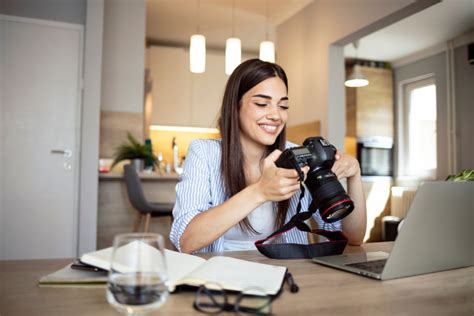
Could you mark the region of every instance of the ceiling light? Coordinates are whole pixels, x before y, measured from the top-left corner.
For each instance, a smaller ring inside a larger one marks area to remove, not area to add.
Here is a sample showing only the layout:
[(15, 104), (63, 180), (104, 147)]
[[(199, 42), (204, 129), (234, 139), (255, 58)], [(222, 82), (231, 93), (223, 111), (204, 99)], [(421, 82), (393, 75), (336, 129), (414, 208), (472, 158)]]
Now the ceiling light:
[(240, 39), (236, 38), (228, 38), (226, 42), (225, 61), (225, 74), (230, 75), (233, 71), (241, 62), (241, 43)]
[[(345, 86), (350, 87), (361, 87), (366, 86), (370, 83), (369, 82), (362, 73), (359, 65), (356, 63), (353, 68), (353, 70), (351, 74), (345, 82)], [(359, 41), (356, 41), (352, 43), (354, 47), (355, 51), (355, 59), (357, 62), (357, 57), (358, 51)]]
[(240, 39), (236, 38), (234, 35), (235, 32), (234, 27), (235, 5), (235, 0), (233, 0), (232, 13), (232, 37), (227, 39), (226, 43), (225, 60), (225, 74), (230, 75), (233, 71), (241, 62), (241, 43)]
[(259, 58), (260, 60), (274, 63), (275, 61), (275, 50), (274, 43), (270, 41), (264, 41), (260, 43), (260, 47)]
[(196, 30), (196, 34), (192, 35), (190, 39), (190, 49), (189, 53), (190, 59), (190, 71), (194, 73), (201, 73), (205, 72), (206, 60), (206, 39), (204, 35), (199, 34), (199, 12), (200, 2), (201, 1), (197, 0), (196, 15), (197, 26)]
[(199, 34), (195, 34), (191, 36), (190, 43), (190, 71), (194, 73), (201, 73), (205, 72), (206, 60), (206, 45), (205, 40), (206, 42), (205, 36)]
[(345, 86), (350, 87), (361, 87), (366, 86), (370, 83), (369, 82), (364, 76), (361, 71), (359, 65), (355, 65), (352, 73), (345, 82)]
[(274, 43), (268, 40), (268, 5), (267, 0), (265, 2), (265, 41), (260, 42), (260, 47), (259, 58), (260, 60), (274, 63), (275, 61), (275, 47)]

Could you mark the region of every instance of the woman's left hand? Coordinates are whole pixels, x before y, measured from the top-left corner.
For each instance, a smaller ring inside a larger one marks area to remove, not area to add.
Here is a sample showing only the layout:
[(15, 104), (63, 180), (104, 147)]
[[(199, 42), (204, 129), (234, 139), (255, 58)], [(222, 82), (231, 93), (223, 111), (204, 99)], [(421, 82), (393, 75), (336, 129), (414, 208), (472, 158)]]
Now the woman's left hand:
[(355, 158), (348, 154), (337, 151), (336, 156), (335, 155), (336, 160), (331, 170), (334, 172), (339, 180), (345, 178), (350, 178), (354, 176), (360, 176), (360, 169), (359, 162)]

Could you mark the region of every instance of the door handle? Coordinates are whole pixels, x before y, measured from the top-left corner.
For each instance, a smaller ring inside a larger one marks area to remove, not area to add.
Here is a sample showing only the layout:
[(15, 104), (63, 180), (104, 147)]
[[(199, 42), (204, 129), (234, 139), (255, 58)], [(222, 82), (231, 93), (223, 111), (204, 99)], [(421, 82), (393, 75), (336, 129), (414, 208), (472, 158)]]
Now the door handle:
[(54, 154), (60, 154), (67, 158), (71, 157), (72, 155), (72, 150), (68, 149), (61, 150), (59, 149), (54, 149), (49, 153)]

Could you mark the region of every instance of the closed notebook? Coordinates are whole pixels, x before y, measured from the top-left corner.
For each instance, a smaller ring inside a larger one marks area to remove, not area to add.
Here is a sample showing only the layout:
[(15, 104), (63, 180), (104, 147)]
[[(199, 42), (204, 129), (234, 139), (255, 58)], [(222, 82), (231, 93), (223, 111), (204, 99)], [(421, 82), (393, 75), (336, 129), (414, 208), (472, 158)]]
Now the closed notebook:
[[(223, 256), (219, 256), (213, 257), (207, 260), (197, 256), (177, 252), (165, 249), (165, 253), (167, 264), (170, 291), (174, 292), (178, 286), (198, 286), (208, 282), (217, 283), (227, 290), (237, 291), (241, 291), (247, 288), (252, 288), (257, 287), (263, 290), (269, 295), (276, 295), (282, 287), (286, 272), (286, 267), (264, 264)], [(110, 263), (112, 252), (112, 248), (108, 248), (85, 254), (81, 257), (81, 261), (87, 264), (106, 270), (110, 270)], [(147, 247), (148, 251), (142, 252), (142, 256), (153, 256), (157, 250), (151, 247)], [(114, 267), (119, 271), (126, 272), (129, 267), (117, 265)], [(133, 247), (137, 245), (131, 244), (124, 246), (126, 252), (128, 247)]]
[(107, 271), (99, 271), (97, 272), (72, 269), (70, 264), (61, 269), (55, 272), (41, 278), (38, 284), (41, 287), (72, 287), (91, 288), (104, 287), (107, 280)]

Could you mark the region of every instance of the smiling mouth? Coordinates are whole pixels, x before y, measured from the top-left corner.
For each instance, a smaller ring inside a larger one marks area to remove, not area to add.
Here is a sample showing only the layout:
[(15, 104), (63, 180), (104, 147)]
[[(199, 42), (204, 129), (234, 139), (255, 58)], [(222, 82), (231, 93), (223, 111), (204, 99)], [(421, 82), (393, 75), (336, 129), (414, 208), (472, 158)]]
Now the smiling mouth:
[(277, 132), (279, 125), (273, 125), (263, 124), (259, 124), (260, 128), (264, 130), (266, 132), (271, 134), (275, 134)]

